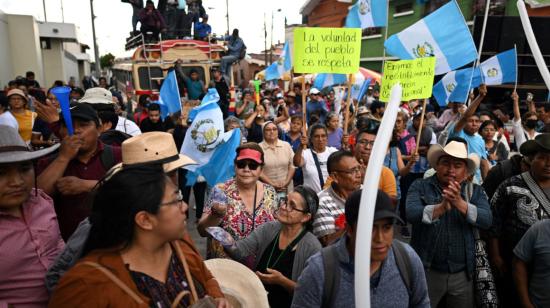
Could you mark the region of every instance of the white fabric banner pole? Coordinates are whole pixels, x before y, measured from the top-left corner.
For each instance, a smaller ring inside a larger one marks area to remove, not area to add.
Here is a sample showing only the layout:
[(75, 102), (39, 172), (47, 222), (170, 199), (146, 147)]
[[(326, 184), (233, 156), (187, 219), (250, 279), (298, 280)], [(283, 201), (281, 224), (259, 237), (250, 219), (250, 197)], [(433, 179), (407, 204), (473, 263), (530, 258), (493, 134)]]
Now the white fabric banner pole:
[(514, 45), (514, 49), (516, 56), (516, 65), (515, 76), (515, 80), (514, 91), (512, 92), (516, 92), (517, 88), (518, 80), (518, 68), (519, 70), (517, 59), (517, 47), (515, 43)]
[[(386, 24), (384, 32), (384, 42), (386, 42), (388, 36), (389, 20), (389, 1), (386, 1)], [(383, 55), (382, 60), (383, 60), (382, 64), (381, 73), (382, 75), (384, 72), (384, 70), (386, 54), (385, 48), (383, 45)]]
[(526, 9), (525, 4), (522, 0), (518, 0), (517, 5), (520, 17), (526, 37), (540, 73), (548, 89), (550, 90), (550, 73), (547, 67), (533, 32)]
[(356, 235), (355, 260), (355, 295), (356, 307), (371, 308), (370, 295), (370, 263), (372, 232), (374, 213), (380, 177), (384, 160), (392, 134), (400, 104), (402, 95), (402, 86), (397, 82), (392, 88), (389, 100), (372, 150), (363, 184)]
[[(483, 48), (485, 34), (488, 17), (489, 10), (490, 6), (490, 0), (487, 0), (486, 3), (485, 12), (482, 26), (482, 30), (480, 40), (478, 54), (477, 60), (473, 66), (473, 68), (468, 89), (468, 93), (472, 93), (474, 89), (471, 89), (471, 84), (474, 72), (476, 67), (480, 65), (481, 61), (481, 56)], [(470, 102), (470, 95), (468, 95), (467, 102), (466, 106), (469, 106)], [(483, 81), (483, 72), (481, 72), (481, 77)]]

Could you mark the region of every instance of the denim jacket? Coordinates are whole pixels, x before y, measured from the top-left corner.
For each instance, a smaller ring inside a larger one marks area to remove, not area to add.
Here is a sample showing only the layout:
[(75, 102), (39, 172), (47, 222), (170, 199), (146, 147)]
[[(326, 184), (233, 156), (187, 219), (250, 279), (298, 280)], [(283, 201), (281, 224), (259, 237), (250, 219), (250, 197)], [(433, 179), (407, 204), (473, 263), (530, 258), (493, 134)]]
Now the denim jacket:
[[(446, 215), (450, 215), (450, 211), (458, 211), (453, 209), (446, 213), (438, 219), (432, 219), (432, 215), (434, 206), (442, 202), (442, 192), (437, 179), (437, 175), (424, 179), (419, 179), (414, 182), (409, 189), (407, 197), (406, 210), (408, 220), (413, 226), (412, 230), (411, 245), (418, 254), (422, 261), (425, 268), (430, 269), (435, 253), (436, 242), (443, 229), (442, 218)], [(488, 199), (484, 191), (480, 185), (473, 184), (472, 194), (468, 203), (468, 210), (466, 215), (460, 214), (460, 219), (452, 221), (456, 228), (460, 228), (464, 238), (464, 243), (466, 254), (466, 269), (471, 278), (473, 273), (475, 264), (475, 241), (473, 231), (475, 227), (481, 229), (487, 229), (491, 226), (492, 220), (492, 215)], [(464, 200), (469, 200), (466, 196), (466, 191), (467, 183), (462, 183), (461, 188), (461, 195)]]

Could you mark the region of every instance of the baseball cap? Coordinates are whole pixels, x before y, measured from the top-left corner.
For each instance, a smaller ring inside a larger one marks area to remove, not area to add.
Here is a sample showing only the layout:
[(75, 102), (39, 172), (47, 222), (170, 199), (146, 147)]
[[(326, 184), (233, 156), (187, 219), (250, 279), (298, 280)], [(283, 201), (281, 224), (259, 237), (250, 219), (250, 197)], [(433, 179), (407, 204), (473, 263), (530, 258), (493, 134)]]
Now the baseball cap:
[[(98, 126), (99, 124), (99, 118), (97, 112), (91, 105), (83, 103), (75, 103), (77, 104), (72, 104), (70, 108), (71, 118), (82, 119), (80, 120), (89, 121), (94, 121)], [(60, 115), (59, 113), (61, 122), (64, 119), (61, 112)]]
[[(396, 213), (391, 198), (384, 192), (378, 189), (375, 207), (374, 217), (374, 221), (387, 218), (392, 218), (402, 223), (401, 219)], [(357, 223), (360, 204), (361, 198), (362, 190), (357, 190), (350, 195), (346, 201), (345, 206), (345, 211), (346, 223), (349, 225), (353, 225)]]
[(321, 92), (316, 88), (311, 88), (309, 92), (309, 94), (318, 94)]

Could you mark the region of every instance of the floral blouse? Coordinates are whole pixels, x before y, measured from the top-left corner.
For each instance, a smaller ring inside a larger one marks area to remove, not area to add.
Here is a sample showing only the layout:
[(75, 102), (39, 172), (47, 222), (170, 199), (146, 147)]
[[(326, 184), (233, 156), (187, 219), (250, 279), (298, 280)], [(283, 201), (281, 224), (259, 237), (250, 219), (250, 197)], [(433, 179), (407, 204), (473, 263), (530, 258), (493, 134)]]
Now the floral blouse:
[[(262, 224), (274, 220), (274, 214), (278, 206), (278, 200), (276, 192), (272, 186), (262, 183), (263, 187), (263, 196), (258, 196), (260, 203), (254, 214), (247, 211), (239, 193), (235, 179), (231, 179), (223, 183), (219, 184), (213, 187), (211, 191), (210, 196), (205, 206), (205, 212), (209, 214), (212, 212), (212, 206), (216, 203), (227, 204), (227, 211), (219, 226), (231, 234), (236, 241), (246, 237), (256, 228)], [(207, 259), (216, 258), (228, 258), (220, 244), (216, 241), (209, 238), (207, 244)], [(246, 265), (254, 265), (247, 262)]]

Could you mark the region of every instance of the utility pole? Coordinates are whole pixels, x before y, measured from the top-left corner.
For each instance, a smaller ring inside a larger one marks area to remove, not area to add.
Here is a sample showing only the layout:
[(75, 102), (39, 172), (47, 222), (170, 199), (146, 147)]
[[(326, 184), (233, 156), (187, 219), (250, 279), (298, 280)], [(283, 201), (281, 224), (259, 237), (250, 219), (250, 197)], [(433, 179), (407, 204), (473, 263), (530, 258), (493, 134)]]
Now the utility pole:
[(269, 63), (272, 63), (273, 61), (273, 47), (274, 49), (273, 42), (273, 27), (274, 17), (274, 13), (272, 10), (271, 30), (270, 41), (270, 48), (269, 59)]
[(63, 0), (60, 0), (61, 9), (62, 19), (62, 23), (64, 23), (64, 11), (63, 4)]
[(264, 51), (265, 65), (267, 68), (268, 64), (267, 46), (267, 30), (266, 19), (266, 15), (264, 11)]
[(97, 77), (100, 77), (101, 75), (100, 63), (99, 52), (97, 44), (95, 28), (95, 19), (93, 7), (93, 0), (90, 0), (91, 16), (92, 27), (93, 43), (94, 47), (95, 65), (96, 73)]
[(228, 36), (231, 32), (230, 33), (229, 18), (229, 6), (228, 1), (230, 0), (226, 0), (226, 14), (227, 30), (227, 34)]
[(46, 0), (43, 0), (43, 4), (44, 16), (44, 22), (47, 22), (46, 6)]

